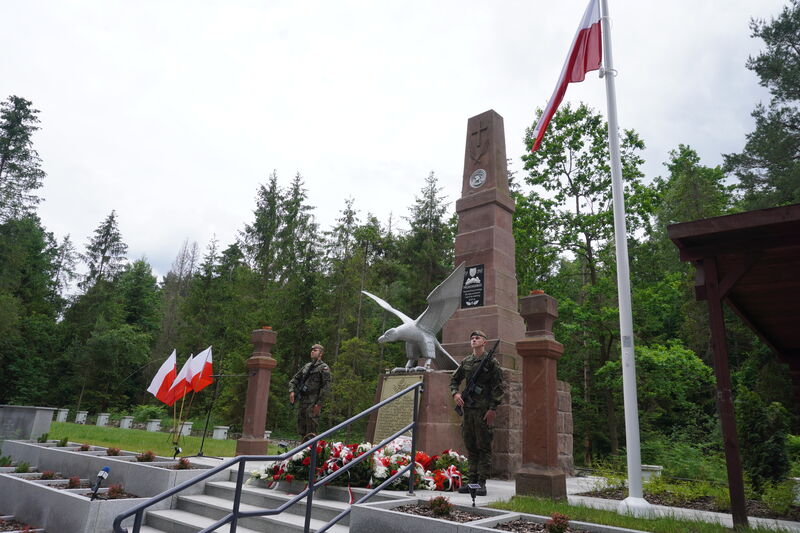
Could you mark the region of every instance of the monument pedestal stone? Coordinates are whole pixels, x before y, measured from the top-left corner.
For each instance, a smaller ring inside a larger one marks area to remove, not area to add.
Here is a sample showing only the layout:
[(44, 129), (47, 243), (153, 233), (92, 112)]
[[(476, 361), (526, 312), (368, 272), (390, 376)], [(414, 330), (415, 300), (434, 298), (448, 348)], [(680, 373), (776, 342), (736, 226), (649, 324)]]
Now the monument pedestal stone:
[(520, 362), (515, 343), (525, 335), (524, 321), (517, 311), (517, 287), (515, 263), (515, 243), (512, 230), (512, 216), (515, 209), (513, 200), (509, 194), (503, 120), (495, 111), (491, 110), (468, 119), (464, 168), (461, 198), (455, 203), (458, 216), (458, 233), (455, 240), (455, 264), (466, 263), (461, 306), (442, 328), (442, 344), (449, 353), (459, 361), (470, 352), (469, 335), (474, 330), (482, 330), (488, 335), (487, 348), (500, 340), (495, 356), (502, 366), (507, 392), (497, 414), (493, 443), (493, 476), (509, 478), (518, 470), (521, 463), (521, 389)]
[(556, 341), (552, 333), (552, 325), (557, 315), (557, 301), (544, 293), (520, 298), (520, 311), (529, 326), (525, 338), (516, 342), (517, 352), (522, 357), (523, 421), (522, 450), (522, 468), (515, 474), (516, 494), (561, 499), (566, 499), (566, 476), (559, 463), (558, 407), (559, 393), (556, 377), (557, 363), (563, 352), (563, 346)]
[[(421, 395), (418, 413), (419, 419), (417, 438), (417, 450), (423, 451), (430, 455), (438, 454), (447, 449), (454, 449), (463, 454), (465, 449), (460, 430), (461, 420), (453, 409), (454, 405), (449, 392), (449, 385), (452, 372), (444, 371), (413, 373), (382, 374), (379, 378), (375, 401), (376, 403), (410, 386), (419, 381), (423, 381), (423, 391)], [(400, 429), (412, 421), (412, 412), (413, 392), (382, 408), (370, 416), (366, 434), (367, 441), (377, 443)]]
[(237, 440), (236, 455), (267, 455), (268, 440), (265, 436), (267, 410), (272, 369), (277, 365), (277, 361), (271, 357), (270, 349), (276, 342), (277, 333), (269, 329), (260, 329), (252, 332), (251, 339), (254, 346), (253, 353), (246, 363), (249, 374), (242, 437)]

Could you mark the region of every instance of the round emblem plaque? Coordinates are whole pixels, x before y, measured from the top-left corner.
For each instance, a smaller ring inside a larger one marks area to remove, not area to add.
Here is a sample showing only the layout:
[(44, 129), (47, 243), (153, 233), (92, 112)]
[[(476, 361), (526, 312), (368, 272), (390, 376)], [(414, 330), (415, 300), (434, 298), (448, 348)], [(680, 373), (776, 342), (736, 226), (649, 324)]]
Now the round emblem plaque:
[(486, 171), (482, 169), (476, 169), (471, 175), (469, 179), (470, 186), (473, 188), (479, 188), (485, 183), (486, 179)]

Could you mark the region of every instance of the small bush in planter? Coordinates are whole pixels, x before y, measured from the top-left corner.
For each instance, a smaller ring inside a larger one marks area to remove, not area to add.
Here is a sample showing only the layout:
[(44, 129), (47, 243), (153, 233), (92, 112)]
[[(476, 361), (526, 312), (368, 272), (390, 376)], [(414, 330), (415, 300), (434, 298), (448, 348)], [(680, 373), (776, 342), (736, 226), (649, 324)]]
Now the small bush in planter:
[(560, 513), (553, 513), (550, 520), (544, 525), (549, 533), (565, 533), (569, 526), (569, 520), (570, 520), (568, 516)]
[(439, 496), (432, 498), (428, 501), (428, 505), (431, 510), (435, 516), (448, 516), (453, 508), (453, 504), (449, 500), (449, 499), (443, 496)]
[(118, 499), (124, 497), (125, 493), (122, 484), (114, 484), (109, 487), (107, 494), (107, 499)]
[(46, 480), (51, 480), (55, 478), (55, 472), (50, 470), (46, 470), (41, 473), (41, 478), (39, 479)]
[(27, 462), (20, 462), (17, 466), (15, 470), (15, 473), (28, 473), (30, 470), (30, 464)]
[(79, 488), (81, 484), (81, 479), (77, 476), (71, 476), (73, 477), (69, 477), (68, 481), (67, 486), (68, 489), (72, 489)]
[(37, 442), (40, 443), (46, 443), (48, 439), (48, 433), (44, 433), (44, 434), (37, 438)]
[(58, 447), (66, 447), (68, 444), (68, 437), (63, 437), (65, 438), (60, 439), (57, 444)]
[(153, 462), (155, 459), (155, 453), (152, 451), (148, 450), (136, 456), (137, 461), (140, 462)]
[(177, 462), (175, 468), (175, 469), (179, 470), (186, 469), (191, 469), (191, 464), (188, 458), (180, 458)]
[(91, 446), (87, 443), (83, 443), (85, 444), (81, 444), (79, 448), (80, 451), (89, 451)]
[(118, 448), (114, 447), (111, 447), (107, 448), (106, 452), (108, 456), (119, 456), (121, 450)]
[(12, 466), (12, 460), (10, 456), (0, 456), (0, 467), (7, 467)]

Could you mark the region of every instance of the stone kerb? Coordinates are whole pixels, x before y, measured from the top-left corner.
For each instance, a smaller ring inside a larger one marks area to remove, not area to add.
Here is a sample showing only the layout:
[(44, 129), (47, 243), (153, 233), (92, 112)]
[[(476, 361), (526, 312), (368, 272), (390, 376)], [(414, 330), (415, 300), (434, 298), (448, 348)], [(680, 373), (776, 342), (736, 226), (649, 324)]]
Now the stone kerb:
[[(412, 498), (407, 498), (387, 501), (352, 505), (351, 509), (349, 529), (351, 533), (372, 533), (378, 531), (382, 533), (466, 533), (473, 530), (468, 529), (469, 523), (463, 524), (447, 520), (410, 514), (392, 510), (396, 507), (410, 504), (427, 505), (427, 500)], [(457, 509), (488, 517), (496, 517), (509, 514), (508, 512), (485, 507), (473, 507), (453, 505)]]
[(0, 440), (5, 439), (35, 439), (49, 432), (55, 408), (28, 406), (0, 405)]

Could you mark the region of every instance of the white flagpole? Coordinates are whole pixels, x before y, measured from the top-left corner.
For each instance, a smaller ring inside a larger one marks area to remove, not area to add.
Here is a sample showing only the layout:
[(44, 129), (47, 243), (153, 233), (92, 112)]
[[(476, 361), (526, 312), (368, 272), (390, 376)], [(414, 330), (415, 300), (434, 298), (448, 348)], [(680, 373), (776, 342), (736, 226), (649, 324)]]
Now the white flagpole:
[(623, 377), (624, 409), (625, 422), (629, 496), (620, 503), (618, 511), (638, 516), (646, 516), (652, 514), (652, 507), (643, 497), (641, 469), (640, 434), (638, 414), (635, 364), (629, 265), (623, 188), (615, 87), (615, 74), (611, 45), (608, 0), (601, 0), (601, 17), (604, 67), (600, 71), (606, 82), (609, 146), (611, 161), (612, 188), (620, 326), (621, 354)]

